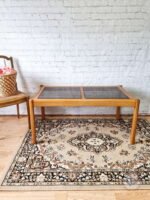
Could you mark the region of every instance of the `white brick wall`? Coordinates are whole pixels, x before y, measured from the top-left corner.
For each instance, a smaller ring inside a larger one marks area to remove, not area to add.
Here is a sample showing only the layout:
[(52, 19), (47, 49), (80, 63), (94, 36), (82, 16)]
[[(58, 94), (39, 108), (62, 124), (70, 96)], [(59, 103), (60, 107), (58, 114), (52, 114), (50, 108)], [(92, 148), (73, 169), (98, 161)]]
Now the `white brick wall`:
[[(150, 52), (149, 48), (150, 42), (150, 0), (0, 0), (0, 54), (10, 55), (14, 57), (16, 62), (16, 67), (18, 71), (18, 84), (21, 89), (31, 94), (31, 95), (37, 91), (40, 84), (57, 85), (115, 85), (122, 84), (137, 97), (141, 99), (141, 104), (140, 113), (150, 113)], [(87, 109), (83, 108), (75, 109), (55, 108), (50, 111), (57, 113), (109, 113), (115, 111), (108, 109)], [(11, 114), (15, 113), (15, 108), (9, 108), (0, 109), (0, 114)], [(21, 113), (25, 113), (25, 109), (23, 105)], [(124, 110), (125, 113), (130, 113), (130, 110)]]

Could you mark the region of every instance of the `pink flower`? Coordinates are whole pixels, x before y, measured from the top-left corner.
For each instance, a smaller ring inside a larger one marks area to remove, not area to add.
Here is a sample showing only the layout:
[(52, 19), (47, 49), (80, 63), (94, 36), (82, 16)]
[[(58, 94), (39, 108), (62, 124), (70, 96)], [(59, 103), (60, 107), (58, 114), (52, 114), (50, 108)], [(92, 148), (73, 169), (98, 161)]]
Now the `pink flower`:
[(0, 70), (0, 75), (4, 74), (3, 73), (3, 70), (1, 68)]
[(5, 68), (0, 68), (0, 76), (7, 74), (11, 74), (13, 71), (14, 70), (10, 67), (3, 67)]
[(5, 67), (4, 66), (3, 71), (5, 74), (10, 74), (12, 71), (13, 70), (9, 67)]

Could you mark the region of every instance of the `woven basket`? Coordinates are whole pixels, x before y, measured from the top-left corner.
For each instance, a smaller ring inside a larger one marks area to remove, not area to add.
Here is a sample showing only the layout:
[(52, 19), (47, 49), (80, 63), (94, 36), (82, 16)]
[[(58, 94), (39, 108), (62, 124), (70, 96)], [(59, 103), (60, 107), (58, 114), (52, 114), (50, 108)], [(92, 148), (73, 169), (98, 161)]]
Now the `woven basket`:
[(0, 76), (0, 97), (6, 97), (14, 95), (17, 93), (16, 81), (16, 77), (17, 73), (14, 69), (13, 72), (11, 74), (7, 74)]

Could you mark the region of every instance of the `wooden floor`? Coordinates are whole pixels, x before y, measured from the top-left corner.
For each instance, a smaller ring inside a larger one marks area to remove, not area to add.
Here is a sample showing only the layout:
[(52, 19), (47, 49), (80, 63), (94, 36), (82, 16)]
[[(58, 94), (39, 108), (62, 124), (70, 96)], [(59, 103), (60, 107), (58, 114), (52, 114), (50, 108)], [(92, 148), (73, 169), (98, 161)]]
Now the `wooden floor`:
[[(104, 191), (41, 191), (30, 191), (26, 192), (16, 191), (18, 192), (10, 191), (0, 191), (0, 200), (53, 200), (57, 200), (55, 199), (62, 200), (108, 200), (135, 200), (133, 199), (140, 200), (150, 200), (150, 190), (139, 190), (133, 191), (129, 190), (111, 191), (106, 190)], [(8, 116), (10, 117), (4, 117), (0, 116), (0, 175), (1, 175), (11, 161), (16, 150), (19, 146), (27, 130), (27, 117), (22, 117), (18, 120), (17, 117)], [(150, 120), (150, 117), (147, 119)]]

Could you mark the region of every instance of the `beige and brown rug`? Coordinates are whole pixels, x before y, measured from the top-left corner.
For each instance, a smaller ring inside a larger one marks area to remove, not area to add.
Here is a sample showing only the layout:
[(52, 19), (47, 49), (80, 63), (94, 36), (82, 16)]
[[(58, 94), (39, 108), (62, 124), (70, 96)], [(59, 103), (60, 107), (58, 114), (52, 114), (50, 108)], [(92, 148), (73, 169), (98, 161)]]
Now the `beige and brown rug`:
[(88, 189), (102, 189), (106, 188), (111, 189), (126, 188), (137, 189), (150, 189), (150, 123), (144, 120), (139, 120), (137, 130), (136, 145), (129, 145), (129, 136), (131, 124), (130, 120), (91, 119), (59, 119), (57, 120), (37, 120), (37, 139), (38, 143), (35, 145), (31, 145), (31, 136), (30, 132), (27, 133), (16, 155), (1, 184), (1, 189), (30, 189), (36, 190), (53, 189), (60, 190), (77, 189), (81, 190)]

